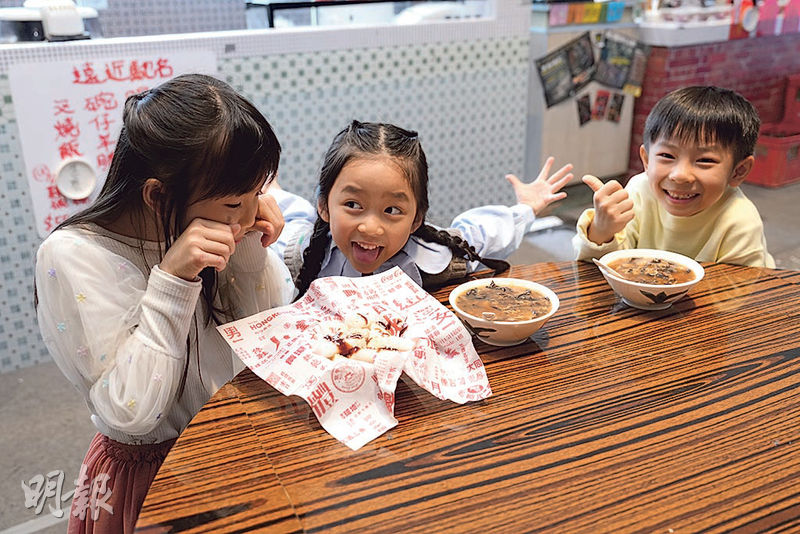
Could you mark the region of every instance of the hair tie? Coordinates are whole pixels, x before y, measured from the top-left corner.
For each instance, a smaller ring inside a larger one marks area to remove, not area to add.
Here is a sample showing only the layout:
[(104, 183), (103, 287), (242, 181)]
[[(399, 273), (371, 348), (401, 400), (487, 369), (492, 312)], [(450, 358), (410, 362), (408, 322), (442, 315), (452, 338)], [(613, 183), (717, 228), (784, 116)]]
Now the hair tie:
[(152, 90), (148, 89), (138, 93), (134, 94), (133, 96), (138, 103), (151, 95), (151, 91)]

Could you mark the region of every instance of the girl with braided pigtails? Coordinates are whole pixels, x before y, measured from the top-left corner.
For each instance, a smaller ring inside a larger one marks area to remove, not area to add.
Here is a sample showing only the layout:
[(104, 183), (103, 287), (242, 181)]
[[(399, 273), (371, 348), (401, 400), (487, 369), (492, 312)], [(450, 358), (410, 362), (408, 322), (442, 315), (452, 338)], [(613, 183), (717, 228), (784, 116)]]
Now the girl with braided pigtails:
[(548, 177), (554, 159), (549, 157), (537, 179), (527, 185), (511, 174), (506, 177), (514, 189), (519, 204), (513, 206), (486, 206), (469, 210), (455, 218), (450, 228), (444, 230), (425, 223), (428, 206), (428, 172), (426, 158), (417, 133), (388, 124), (354, 122), (337, 134), (324, 159), (320, 173), (316, 210), (306, 200), (283, 190), (274, 182), (270, 188), (285, 218), (284, 230), (272, 247), (284, 260), (293, 276), (301, 297), (314, 279), (326, 276), (343, 276), (354, 277), (382, 272), (397, 266), (424, 288), (429, 288), (457, 279), (484, 266), (500, 273), (510, 266), (504, 259), (517, 248), (539, 212), (549, 204), (566, 196), (560, 189), (572, 178), (570, 164)]

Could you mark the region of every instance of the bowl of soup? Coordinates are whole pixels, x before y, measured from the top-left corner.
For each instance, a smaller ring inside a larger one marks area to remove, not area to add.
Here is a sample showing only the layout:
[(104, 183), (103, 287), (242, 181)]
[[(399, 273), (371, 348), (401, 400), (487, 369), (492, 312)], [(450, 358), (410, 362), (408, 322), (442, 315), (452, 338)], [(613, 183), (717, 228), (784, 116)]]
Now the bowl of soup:
[(491, 345), (508, 346), (522, 343), (543, 326), (546, 321), (555, 314), (559, 306), (559, 299), (555, 293), (543, 285), (527, 280), (511, 278), (489, 278), (465, 282), (451, 291), (449, 301), (456, 314), (479, 339)]
[(600, 258), (599, 262), (613, 269), (616, 274), (611, 274), (604, 269), (600, 269), (607, 282), (623, 302), (633, 307), (646, 310), (658, 310), (668, 308), (687, 294), (691, 288), (704, 277), (704, 268), (692, 258), (673, 252), (650, 249), (628, 249), (610, 252)]

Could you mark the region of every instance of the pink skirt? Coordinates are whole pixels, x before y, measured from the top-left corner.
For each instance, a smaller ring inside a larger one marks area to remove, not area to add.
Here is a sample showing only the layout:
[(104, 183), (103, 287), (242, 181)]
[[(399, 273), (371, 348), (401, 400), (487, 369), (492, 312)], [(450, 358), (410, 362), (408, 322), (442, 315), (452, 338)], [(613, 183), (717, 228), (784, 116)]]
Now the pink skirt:
[(113, 533), (125, 534), (132, 533), (147, 492), (167, 454), (176, 440), (172, 439), (161, 443), (144, 445), (131, 445), (117, 442), (98, 432), (92, 441), (82, 465), (70, 511), (68, 534)]

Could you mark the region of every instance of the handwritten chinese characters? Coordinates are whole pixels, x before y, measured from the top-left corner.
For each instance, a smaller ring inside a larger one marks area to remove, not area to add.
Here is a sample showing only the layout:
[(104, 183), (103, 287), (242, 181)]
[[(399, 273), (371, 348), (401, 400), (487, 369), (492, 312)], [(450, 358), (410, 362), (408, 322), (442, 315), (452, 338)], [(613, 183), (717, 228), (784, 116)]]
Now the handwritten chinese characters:
[(155, 60), (132, 59), (128, 60), (118, 59), (105, 62), (102, 68), (96, 69), (94, 62), (86, 62), (79, 66), (72, 67), (73, 79), (72, 83), (76, 84), (95, 85), (104, 84), (110, 81), (118, 82), (163, 80), (173, 77), (174, 69), (167, 58), (159, 58)]
[[(211, 51), (199, 51), (125, 57), (95, 58), (49, 63), (15, 64), (9, 70), (11, 90), (20, 132), (20, 138), (32, 198), (37, 230), (42, 238), (68, 217), (86, 206), (99, 193), (112, 160), (117, 139), (122, 126), (124, 103), (129, 96), (149, 89), (179, 74), (191, 72), (216, 73), (216, 58)], [(82, 199), (75, 195), (64, 195), (58, 175), (64, 164), (76, 159), (89, 164), (96, 175), (88, 188), (74, 188), (89, 196)], [(29, 80), (36, 80), (36, 90), (31, 90)]]

